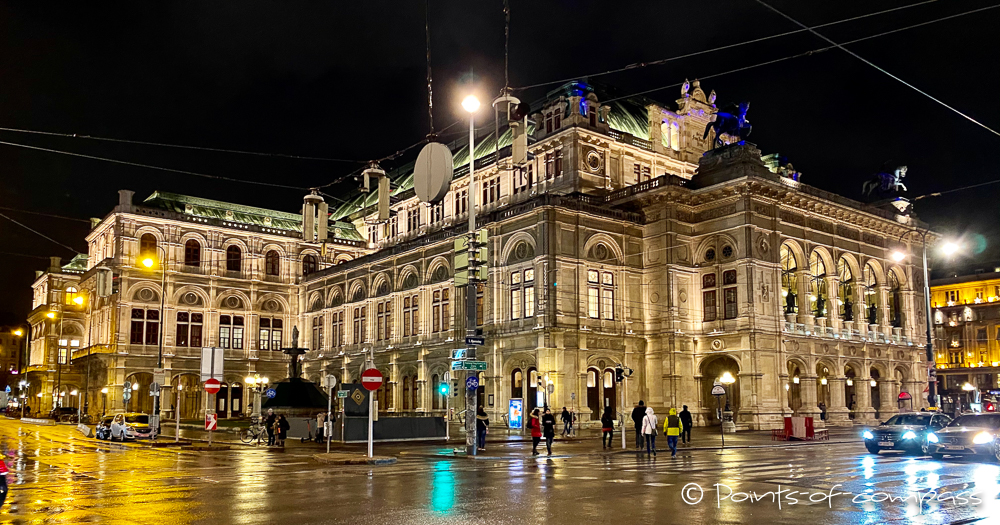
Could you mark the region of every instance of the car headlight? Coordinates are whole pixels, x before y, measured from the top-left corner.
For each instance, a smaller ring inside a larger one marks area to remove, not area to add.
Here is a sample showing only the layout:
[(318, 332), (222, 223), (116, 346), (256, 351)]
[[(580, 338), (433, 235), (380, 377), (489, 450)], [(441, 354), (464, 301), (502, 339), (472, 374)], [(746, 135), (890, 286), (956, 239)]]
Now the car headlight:
[(902, 435), (902, 439), (907, 440), (916, 438), (916, 434), (912, 431), (907, 431)]
[(983, 431), (976, 435), (973, 439), (973, 444), (985, 444), (993, 442), (994, 436), (988, 432)]
[(873, 434), (869, 431), (865, 430), (862, 435), (864, 439), (874, 439), (874, 438)]
[(938, 437), (933, 433), (928, 433), (927, 436), (927, 441), (930, 443), (938, 443), (939, 441)]

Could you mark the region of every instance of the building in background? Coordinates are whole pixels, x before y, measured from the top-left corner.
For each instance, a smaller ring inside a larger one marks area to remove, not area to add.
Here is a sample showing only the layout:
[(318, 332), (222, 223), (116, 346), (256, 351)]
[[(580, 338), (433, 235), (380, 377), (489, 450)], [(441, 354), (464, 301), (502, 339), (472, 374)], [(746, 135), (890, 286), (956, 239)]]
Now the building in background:
[[(919, 266), (894, 263), (889, 256), (902, 232), (924, 224), (891, 205), (870, 205), (810, 187), (780, 154), (763, 155), (752, 143), (715, 149), (705, 131), (716, 110), (714, 92), (706, 94), (697, 81), (685, 85), (676, 101), (666, 104), (639, 97), (617, 100), (588, 84), (571, 81), (532, 106), (527, 160), (511, 160), (511, 133), (503, 121), (499, 138), (484, 130), (476, 146), (477, 216), (488, 237), (488, 279), (470, 288), (456, 282), (455, 239), (466, 232), (469, 151), (462, 142), (453, 143), (455, 179), (440, 204), (419, 203), (414, 195), (411, 163), (388, 173), (394, 181), (390, 220), (377, 222), (375, 195), (358, 194), (328, 212), (318, 195), (307, 196), (301, 215), (157, 192), (138, 205), (125, 190), (113, 212), (97, 222), (88, 238), (91, 253), (63, 268), (56, 263), (36, 281), (30, 377), (49, 408), (67, 388), (84, 388), (92, 405), (101, 402), (100, 388), (109, 388), (108, 407), (119, 408), (124, 382), (140, 385), (129, 408), (151, 410), (148, 388), (156, 364), (160, 323), (168, 382), (185, 384), (182, 417), (193, 417), (205, 402), (196, 375), (202, 345), (226, 348), (226, 381), (216, 409), (224, 417), (244, 413), (250, 398), (241, 381), (249, 372), (284, 378), (282, 347), (289, 344), (292, 327), (300, 329), (305, 378), (315, 380), (336, 373), (344, 383), (358, 380), (367, 351), (386, 379), (376, 395), (385, 414), (443, 415), (446, 403), (437, 386), (450, 366), (452, 351), (463, 347), (465, 293), (475, 293), (486, 344), (478, 354), (489, 366), (480, 376), (480, 402), (498, 421), (512, 399), (522, 399), (527, 410), (542, 404), (571, 407), (586, 420), (597, 420), (603, 407), (628, 408), (641, 399), (655, 408), (690, 405), (699, 425), (719, 423), (712, 384), (729, 371), (728, 400), (739, 428), (778, 428), (786, 415), (820, 416), (819, 402), (827, 405), (827, 424), (871, 423), (896, 411), (899, 392), (911, 392), (916, 407), (925, 405), (926, 367), (922, 346), (925, 317)], [(103, 266), (116, 273), (116, 292), (107, 299), (93, 297), (94, 275)], [(617, 363), (636, 371), (622, 384), (614, 380)], [(160, 257), (165, 251), (166, 289), (161, 288)], [(82, 305), (70, 299), (75, 292), (87, 295)], [(70, 363), (56, 366), (65, 347)]]
[(963, 407), (968, 408), (968, 392), (962, 388), (967, 384), (982, 392), (1000, 396), (1000, 384), (997, 379), (1000, 368), (1000, 263), (984, 268), (970, 268), (952, 272), (931, 282), (931, 297), (935, 335), (935, 348), (939, 382), (944, 408), (953, 410), (961, 402)]

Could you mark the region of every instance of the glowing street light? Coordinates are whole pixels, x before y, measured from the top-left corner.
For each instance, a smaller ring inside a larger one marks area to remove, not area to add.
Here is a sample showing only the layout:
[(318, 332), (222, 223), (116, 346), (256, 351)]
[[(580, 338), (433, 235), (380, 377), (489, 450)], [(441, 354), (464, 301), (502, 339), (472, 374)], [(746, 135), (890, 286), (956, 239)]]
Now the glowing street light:
[(473, 95), (470, 95), (464, 98), (461, 105), (467, 112), (471, 113), (475, 113), (479, 109), (480, 105), (478, 98)]
[(962, 389), (963, 390), (969, 392), (967, 391), (972, 391), (976, 389), (976, 387), (972, 385), (968, 382), (967, 382), (963, 384)]
[(735, 378), (730, 372), (726, 371), (719, 379), (720, 382), (726, 385), (730, 385), (735, 382)]
[(942, 246), (941, 250), (945, 255), (950, 256), (958, 252), (960, 248), (959, 245), (953, 242), (947, 242)]
[(21, 337), (23, 334), (23, 330), (21, 329), (17, 329), (12, 332), (14, 336)]
[(47, 317), (50, 319), (54, 319), (56, 315), (56, 313), (51, 311), (46, 313), (46, 317)]
[(147, 268), (151, 268), (155, 265), (155, 261), (151, 257), (147, 257), (142, 260), (142, 264)]

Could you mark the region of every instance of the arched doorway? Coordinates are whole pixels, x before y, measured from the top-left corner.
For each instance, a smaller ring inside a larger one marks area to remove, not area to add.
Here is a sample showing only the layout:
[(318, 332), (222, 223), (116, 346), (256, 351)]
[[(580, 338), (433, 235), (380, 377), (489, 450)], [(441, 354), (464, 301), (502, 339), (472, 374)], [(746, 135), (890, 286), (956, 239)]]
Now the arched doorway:
[(139, 412), (147, 414), (151, 414), (153, 410), (153, 397), (149, 395), (150, 386), (153, 380), (153, 375), (150, 373), (143, 372), (141, 373), (135, 373), (125, 378), (131, 385), (132, 392), (130, 400), (125, 403), (125, 412)]
[(520, 399), (524, 402), (524, 374), (521, 368), (514, 368), (511, 373), (510, 399)]
[(821, 420), (826, 420), (831, 404), (832, 397), (830, 380), (832, 375), (832, 370), (829, 364), (821, 362), (816, 365), (817, 406), (820, 410), (820, 416)]
[(788, 362), (788, 382), (786, 384), (788, 408), (797, 413), (800, 409), (802, 405), (801, 392), (802, 370), (798, 364), (794, 362)]
[(526, 415), (530, 415), (534, 408), (538, 407), (540, 404), (538, 401), (538, 390), (537, 386), (539, 379), (538, 371), (533, 367), (527, 369), (528, 383), (525, 389), (525, 397)]
[(600, 419), (601, 402), (601, 398), (599, 382), (599, 371), (595, 368), (588, 368), (587, 373), (587, 404), (590, 409), (592, 421)]
[(617, 384), (615, 380), (615, 371), (611, 368), (606, 368), (603, 373), (603, 390), (602, 394), (603, 403), (603, 407), (610, 407), (614, 418), (616, 417), (617, 409)]
[(852, 366), (848, 365), (844, 368), (845, 382), (845, 401), (849, 410), (849, 418), (854, 419), (856, 415), (855, 412), (857, 407), (856, 390), (857, 373)]
[(229, 406), (228, 397), (229, 399), (230, 388), (229, 383), (224, 382), (221, 383), (219, 392), (215, 396), (216, 413), (219, 418), (223, 419), (227, 417), (227, 410)]
[[(702, 405), (706, 409), (706, 420), (710, 426), (722, 423), (719, 417), (719, 407), (725, 407), (728, 398), (729, 405), (734, 414), (738, 412), (740, 405), (740, 393), (739, 366), (734, 358), (724, 356), (714, 356), (705, 360), (701, 366), (701, 395)], [(727, 393), (717, 401), (711, 392), (715, 383), (727, 372), (737, 381), (730, 385), (724, 385)]]

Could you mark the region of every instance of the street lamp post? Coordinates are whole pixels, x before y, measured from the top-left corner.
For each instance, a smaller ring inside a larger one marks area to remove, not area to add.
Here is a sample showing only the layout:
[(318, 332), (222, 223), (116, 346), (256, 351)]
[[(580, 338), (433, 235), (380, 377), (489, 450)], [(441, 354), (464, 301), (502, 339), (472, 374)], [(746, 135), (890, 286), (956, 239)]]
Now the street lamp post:
[(729, 397), (729, 389), (736, 380), (734, 376), (730, 372), (726, 371), (720, 378), (718, 382), (722, 383), (726, 391), (726, 401), (725, 408), (722, 415), (723, 417), (722, 426), (725, 432), (735, 432), (736, 429), (735, 424), (732, 420), (732, 416)]
[(106, 413), (106, 409), (107, 395), (109, 390), (106, 386), (101, 389), (102, 399), (103, 397), (102, 416), (102, 420)]
[(251, 419), (259, 419), (261, 414), (261, 397), (269, 382), (268, 378), (255, 373), (253, 376), (247, 376), (245, 379), (246, 384), (249, 386), (254, 396), (253, 404), (252, 408)]
[[(931, 230), (920, 230), (915, 228), (907, 231), (900, 235), (898, 243), (902, 245), (904, 238), (914, 232), (921, 236), (922, 252), (923, 280), (925, 305), (926, 335), (926, 357), (928, 369), (928, 403), (930, 407), (937, 407), (937, 395), (936, 362), (933, 349), (931, 307), (929, 283), (929, 271), (927, 259), (927, 236)], [(959, 249), (955, 243), (945, 243), (944, 250), (948, 256), (954, 253)], [(903, 252), (897, 251), (891, 255), (896, 262), (902, 261), (906, 256)]]
[[(470, 262), (468, 283), (466, 289), (467, 311), (466, 334), (471, 337), (476, 336), (477, 307), (476, 302), (476, 285), (473, 278), (477, 273), (472, 264), (472, 253), (478, 253), (476, 230), (476, 210), (475, 206), (476, 186), (474, 167), (475, 159), (474, 151), (475, 147), (475, 115), (480, 106), (479, 100), (473, 95), (469, 95), (462, 102), (462, 106), (469, 114), (469, 180), (468, 201), (468, 231), (469, 237), (468, 246)], [(465, 415), (466, 437), (466, 453), (470, 456), (475, 456), (477, 452), (476, 419), (477, 407), (477, 389), (466, 388), (466, 411)], [(476, 359), (474, 346), (469, 350), (470, 358)], [(466, 379), (475, 375), (476, 371), (466, 371)]]
[[(164, 248), (158, 244), (156, 247), (161, 255), (159, 260), (159, 264), (161, 276), (160, 299), (158, 333), (158, 354), (157, 369), (163, 370), (163, 345), (165, 320), (164, 315), (164, 304), (166, 291), (165, 286), (165, 281), (168, 262)], [(151, 424), (151, 439), (155, 440), (160, 420), (160, 393), (158, 389), (154, 393), (154, 406)], [(154, 262), (152, 258), (148, 257), (143, 259), (142, 264), (148, 268), (152, 268)]]

